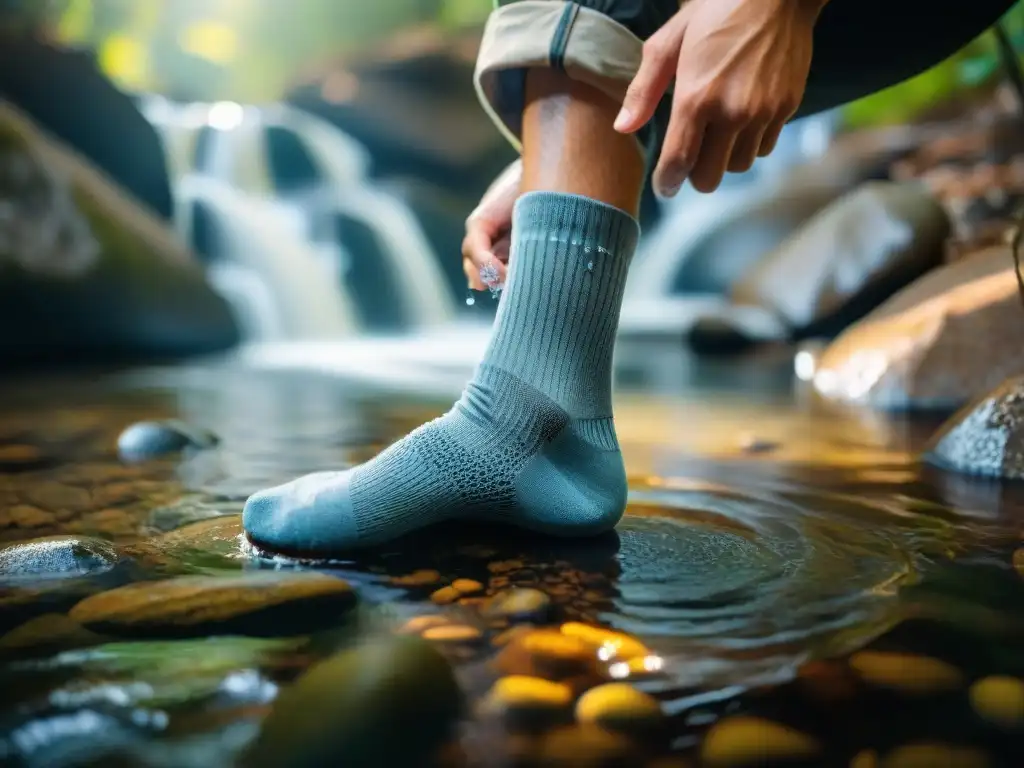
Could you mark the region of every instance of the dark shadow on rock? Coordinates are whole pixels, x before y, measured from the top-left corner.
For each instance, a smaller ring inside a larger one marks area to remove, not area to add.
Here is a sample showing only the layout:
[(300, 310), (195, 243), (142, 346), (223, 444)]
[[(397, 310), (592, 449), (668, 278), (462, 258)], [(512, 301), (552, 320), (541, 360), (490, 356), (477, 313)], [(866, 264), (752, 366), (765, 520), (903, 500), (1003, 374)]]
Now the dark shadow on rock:
[(0, 31), (0, 96), (15, 105), (47, 132), (82, 155), (160, 218), (169, 221), (173, 213), (173, 201), (164, 150), (155, 130), (145, 119), (128, 96), (117, 89), (98, 68), (95, 58), (86, 51), (65, 49), (33, 38)]

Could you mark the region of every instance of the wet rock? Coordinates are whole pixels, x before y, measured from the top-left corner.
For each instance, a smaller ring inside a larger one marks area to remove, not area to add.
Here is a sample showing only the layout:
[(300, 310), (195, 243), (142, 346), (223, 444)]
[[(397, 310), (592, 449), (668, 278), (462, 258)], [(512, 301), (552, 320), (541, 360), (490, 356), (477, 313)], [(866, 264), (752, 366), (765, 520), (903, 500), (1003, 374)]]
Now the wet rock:
[(408, 620), (400, 627), (398, 631), (403, 634), (422, 634), (425, 630), (436, 627), (444, 626), (452, 622), (446, 617), (438, 615), (421, 615), (413, 617)]
[(775, 249), (763, 257), (731, 290), (733, 304), (764, 307), (785, 321), (797, 338), (831, 333), (852, 322), (900, 288), (941, 262), (943, 242), (949, 233), (949, 220), (940, 205), (919, 185), (871, 181), (824, 208)]
[(51, 458), (45, 454), (37, 446), (21, 444), (0, 445), (0, 472), (10, 473), (28, 471), (45, 467), (51, 464)]
[(483, 707), (486, 713), (502, 716), (512, 725), (531, 727), (548, 725), (561, 721), (567, 721), (574, 692), (566, 685), (536, 677), (513, 675), (498, 679), (485, 697)]
[(556, 680), (564, 680), (572, 678), (589, 678), (595, 683), (601, 681), (602, 676), (592, 646), (578, 638), (571, 637), (554, 630), (543, 629), (525, 632), (514, 637), (506, 644), (495, 660), (495, 666), (502, 673), (546, 678)]
[(481, 582), (470, 579), (457, 579), (451, 583), (451, 587), (457, 591), (459, 595), (463, 597), (475, 595), (483, 592), (485, 588)]
[(550, 597), (545, 593), (539, 590), (527, 588), (515, 588), (498, 594), (490, 599), (484, 609), (484, 613), (488, 618), (497, 619), (506, 619), (516, 621), (541, 621), (549, 615), (552, 607)]
[(985, 753), (975, 748), (935, 743), (921, 743), (901, 746), (888, 753), (881, 762), (881, 768), (987, 768), (992, 764)]
[(319, 768), (327, 765), (366, 766), (416, 765), (446, 742), (463, 706), (460, 691), (449, 663), (431, 645), (411, 636), (374, 640), (313, 666), (280, 695), (253, 745), (241, 763), (248, 768), (287, 766)]
[(539, 746), (538, 765), (543, 768), (633, 768), (642, 764), (642, 759), (637, 749), (627, 738), (600, 728), (589, 726), (577, 726), (556, 729), (545, 736)]
[(625, 634), (604, 628), (592, 626), (579, 622), (568, 622), (561, 625), (560, 632), (564, 635), (582, 640), (592, 648), (596, 656), (604, 661), (615, 660), (628, 660), (645, 657), (651, 654), (650, 650), (639, 641)]
[(438, 583), (441, 579), (440, 573), (435, 570), (430, 570), (422, 569), (406, 575), (393, 577), (390, 582), (396, 586), (409, 587), (428, 586)]
[(118, 438), (118, 449), (121, 459), (129, 463), (141, 462), (181, 452), (185, 450), (199, 450), (211, 448), (218, 443), (217, 437), (209, 431), (196, 428), (176, 420), (138, 422), (126, 428)]
[(1009, 380), (966, 406), (948, 420), (931, 441), (924, 454), (925, 460), (942, 468), (970, 475), (1020, 480), (1024, 478), (1024, 376)]
[(438, 605), (447, 605), (453, 603), (459, 599), (460, 595), (457, 589), (451, 586), (447, 586), (434, 591), (430, 596), (431, 601)]
[(422, 631), (421, 636), (426, 640), (442, 643), (472, 643), (480, 641), (483, 636), (480, 630), (469, 625), (447, 624), (445, 625), (429, 627)]
[(855, 755), (851, 760), (850, 764), (850, 768), (878, 768), (879, 762), (879, 757), (877, 752), (873, 750), (863, 750)]
[(625, 683), (608, 683), (588, 690), (577, 701), (575, 712), (577, 721), (582, 724), (593, 724), (609, 730), (638, 735), (655, 733), (663, 727), (665, 719), (658, 702), (652, 697)]
[(820, 745), (814, 738), (782, 724), (751, 716), (734, 716), (719, 721), (708, 731), (701, 748), (702, 764), (716, 768), (737, 768), (769, 764), (773, 761), (806, 760), (814, 757), (820, 752)]
[(982, 251), (929, 273), (894, 296), (837, 338), (824, 352), (813, 375), (814, 388), (824, 397), (841, 402), (888, 410), (921, 409), (950, 410), (1000, 385), (1007, 378), (1024, 374), (1024, 335), (1018, 332), (1024, 315), (1008, 246)]
[(117, 551), (105, 541), (85, 537), (65, 536), (57, 536), (26, 541), (0, 548), (0, 582), (14, 580), (90, 576), (105, 572), (113, 568), (118, 559)]
[(44, 614), (30, 620), (0, 637), (0, 653), (15, 653), (28, 652), (43, 655), (58, 651), (95, 645), (105, 641), (102, 636), (87, 630), (64, 614)]
[(1014, 569), (1024, 578), (1024, 547), (1014, 552), (1011, 558), (1011, 563)]
[(244, 555), (242, 550), (243, 538), (241, 515), (233, 514), (216, 517), (190, 524), (126, 547), (126, 553), (143, 564), (148, 571), (163, 576), (236, 570)]
[(873, 651), (860, 651), (849, 658), (849, 665), (864, 681), (874, 685), (910, 694), (931, 694), (953, 690), (965, 684), (962, 673), (950, 664), (935, 658), (900, 653)]
[(296, 635), (339, 623), (356, 601), (356, 594), (345, 581), (318, 573), (275, 571), (228, 577), (187, 576), (163, 581), (137, 583), (87, 597), (72, 608), (70, 617), (88, 629), (116, 636), (198, 636), (207, 634)]
[(0, 281), (0, 321), (11, 332), (0, 334), (0, 359), (6, 364), (75, 359), (136, 359), (204, 353), (226, 349), (238, 342), (239, 331), (227, 303), (209, 287), (198, 263), (167, 227), (133, 201), (84, 159), (67, 151), (8, 103), (0, 101), (0, 209), (0, 252), (4, 269)]
[(1006, 676), (990, 676), (977, 681), (971, 686), (969, 694), (972, 707), (979, 716), (999, 726), (1013, 730), (1024, 728), (1024, 680)]

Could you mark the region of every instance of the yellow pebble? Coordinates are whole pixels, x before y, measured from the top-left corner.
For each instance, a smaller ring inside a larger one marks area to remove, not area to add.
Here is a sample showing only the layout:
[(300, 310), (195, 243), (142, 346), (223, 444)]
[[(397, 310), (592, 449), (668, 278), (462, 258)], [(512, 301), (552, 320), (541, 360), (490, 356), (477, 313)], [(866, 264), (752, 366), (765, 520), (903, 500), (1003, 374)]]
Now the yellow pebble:
[(398, 631), (404, 634), (420, 634), (424, 631), (430, 628), (445, 625), (450, 623), (445, 617), (437, 615), (421, 615), (410, 618)]
[(878, 754), (873, 750), (864, 750), (856, 755), (851, 761), (850, 768), (878, 768)]
[(1007, 728), (1016, 729), (1024, 725), (1024, 681), (1009, 676), (990, 676), (974, 683), (969, 692), (971, 704), (979, 716), (991, 722)]
[(540, 709), (554, 710), (568, 708), (572, 700), (572, 692), (567, 685), (525, 675), (511, 675), (497, 680), (488, 694), (486, 701), (491, 709), (503, 711), (529, 709), (533, 710)]
[(720, 721), (711, 728), (704, 740), (701, 751), (703, 764), (717, 768), (735, 768), (758, 765), (775, 760), (794, 760), (811, 758), (819, 752), (820, 746), (814, 738), (783, 725), (752, 716), (735, 716)]
[(455, 589), (460, 595), (464, 596), (476, 594), (484, 591), (484, 585), (478, 581), (467, 579), (457, 579), (451, 583), (451, 588)]
[(1012, 564), (1016, 571), (1022, 576), (1024, 576), (1024, 548), (1020, 548), (1015, 551), (1012, 556)]
[(576, 704), (576, 718), (580, 724), (593, 724), (607, 729), (626, 732), (648, 730), (661, 725), (664, 719), (659, 703), (652, 697), (624, 683), (609, 683), (592, 688), (582, 695)]
[(973, 748), (935, 743), (920, 743), (901, 746), (891, 751), (882, 762), (882, 768), (988, 768), (990, 761), (984, 753)]
[(423, 639), (439, 642), (465, 642), (480, 640), (483, 634), (477, 628), (465, 625), (445, 625), (431, 627), (422, 632)]
[(591, 647), (579, 639), (563, 635), (557, 632), (545, 630), (538, 630), (522, 636), (520, 641), (522, 649), (530, 654), (550, 659), (578, 660), (590, 658), (591, 653)]
[(914, 694), (927, 694), (951, 690), (963, 684), (963, 675), (955, 667), (941, 660), (929, 657), (907, 654), (872, 651), (863, 651), (853, 655), (849, 661), (849, 665), (863, 680), (874, 685)]
[(568, 622), (561, 626), (560, 631), (567, 636), (578, 638), (594, 648), (602, 660), (627, 660), (650, 655), (651, 651), (637, 640), (625, 634), (614, 631), (577, 622)]
[(450, 586), (438, 589), (430, 595), (430, 600), (436, 604), (443, 605), (453, 603), (460, 597), (460, 593), (454, 588)]

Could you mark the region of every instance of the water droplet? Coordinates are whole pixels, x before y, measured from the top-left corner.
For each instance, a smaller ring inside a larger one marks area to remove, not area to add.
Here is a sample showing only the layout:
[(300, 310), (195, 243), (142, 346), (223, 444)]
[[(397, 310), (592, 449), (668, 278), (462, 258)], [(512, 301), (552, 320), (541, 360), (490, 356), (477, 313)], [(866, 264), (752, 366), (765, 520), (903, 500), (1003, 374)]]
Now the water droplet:
[(471, 306), (475, 305), (475, 299), (472, 295), (468, 295), (465, 301), (465, 302), (467, 306)]
[(590, 260), (587, 264), (587, 270), (589, 271), (593, 271), (594, 267), (594, 262)]

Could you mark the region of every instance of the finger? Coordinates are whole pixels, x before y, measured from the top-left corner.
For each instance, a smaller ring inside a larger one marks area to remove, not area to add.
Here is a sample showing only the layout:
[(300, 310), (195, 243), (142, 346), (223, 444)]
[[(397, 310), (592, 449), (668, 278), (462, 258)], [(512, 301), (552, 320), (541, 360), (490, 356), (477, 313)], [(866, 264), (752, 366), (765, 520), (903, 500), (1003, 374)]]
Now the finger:
[(484, 291), (485, 287), (482, 282), (479, 275), (479, 271), (474, 262), (468, 258), (463, 258), (463, 268), (467, 281), (468, 286), (471, 290)]
[(656, 33), (644, 43), (640, 67), (627, 89), (621, 109), (614, 123), (614, 129), (622, 133), (632, 133), (638, 130), (652, 118), (659, 103), (668, 89), (676, 72), (687, 16), (680, 12)]
[(503, 265), (508, 265), (511, 243), (509, 235), (504, 235), (493, 243), (491, 250), (494, 255)]
[(771, 154), (778, 142), (781, 133), (785, 125), (785, 120), (779, 120), (770, 124), (766, 129), (762, 137), (758, 153), (759, 157), (766, 157)]
[(756, 159), (762, 143), (762, 138), (767, 125), (755, 123), (748, 126), (739, 133), (733, 147), (727, 168), (730, 173), (742, 173), (750, 170)]
[(736, 130), (728, 124), (719, 122), (707, 124), (698, 158), (689, 177), (691, 184), (697, 191), (707, 193), (713, 192), (720, 184), (725, 173), (737, 136)]
[(698, 158), (701, 154), (706, 124), (706, 120), (700, 116), (700, 112), (694, 109), (677, 94), (676, 98), (680, 102), (674, 105), (658, 164), (653, 175), (653, 186), (658, 195), (667, 198), (674, 196), (689, 176)]

